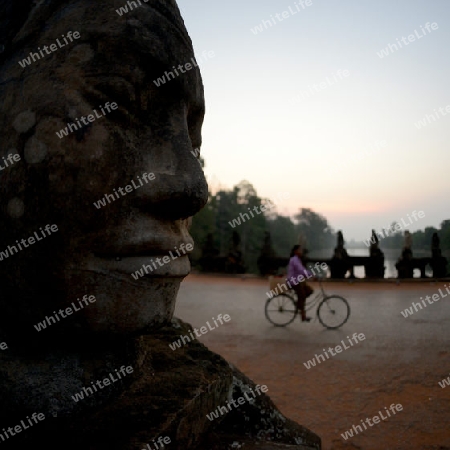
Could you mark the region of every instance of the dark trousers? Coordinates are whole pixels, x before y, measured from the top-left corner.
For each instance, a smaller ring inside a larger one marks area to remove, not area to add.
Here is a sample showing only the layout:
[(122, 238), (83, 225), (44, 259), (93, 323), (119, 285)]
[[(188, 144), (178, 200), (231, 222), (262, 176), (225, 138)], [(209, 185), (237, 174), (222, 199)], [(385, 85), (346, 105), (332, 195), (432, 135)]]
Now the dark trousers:
[(297, 295), (298, 301), (298, 306), (299, 310), (303, 312), (304, 311), (306, 298), (313, 292), (312, 288), (304, 282), (302, 282), (292, 287), (293, 288)]

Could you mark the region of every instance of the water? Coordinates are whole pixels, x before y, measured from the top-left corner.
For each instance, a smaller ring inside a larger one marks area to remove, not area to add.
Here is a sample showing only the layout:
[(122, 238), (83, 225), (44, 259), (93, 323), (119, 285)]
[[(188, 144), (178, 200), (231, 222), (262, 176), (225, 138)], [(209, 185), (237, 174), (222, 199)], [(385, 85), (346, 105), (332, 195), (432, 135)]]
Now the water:
[[(397, 272), (395, 265), (401, 254), (401, 249), (382, 249), (385, 257), (385, 278), (397, 278)], [(323, 250), (311, 251), (308, 256), (312, 259), (317, 258), (331, 258), (334, 252), (334, 249)], [(362, 248), (354, 248), (346, 249), (349, 256), (369, 256), (369, 249), (366, 247)], [(413, 257), (431, 257), (431, 252), (427, 250), (417, 250), (413, 249)], [(356, 266), (354, 269), (354, 273), (357, 278), (364, 278), (365, 276), (364, 267), (360, 266)], [(426, 268), (426, 275), (431, 277), (433, 273), (429, 264)], [(417, 269), (414, 270), (414, 278), (420, 278), (420, 271)]]

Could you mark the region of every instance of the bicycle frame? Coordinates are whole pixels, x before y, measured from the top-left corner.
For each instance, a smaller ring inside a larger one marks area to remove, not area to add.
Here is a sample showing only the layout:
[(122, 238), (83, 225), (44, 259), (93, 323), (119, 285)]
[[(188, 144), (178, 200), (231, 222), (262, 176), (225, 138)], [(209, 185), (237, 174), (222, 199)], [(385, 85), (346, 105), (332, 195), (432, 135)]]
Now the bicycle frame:
[[(305, 304), (305, 311), (308, 311), (319, 304), (327, 295), (323, 287), (322, 278), (317, 278), (320, 287), (320, 291), (312, 294), (309, 298), (306, 299)], [(296, 292), (292, 289), (285, 292), (285, 294), (290, 296), (294, 302), (298, 312), (298, 306)]]

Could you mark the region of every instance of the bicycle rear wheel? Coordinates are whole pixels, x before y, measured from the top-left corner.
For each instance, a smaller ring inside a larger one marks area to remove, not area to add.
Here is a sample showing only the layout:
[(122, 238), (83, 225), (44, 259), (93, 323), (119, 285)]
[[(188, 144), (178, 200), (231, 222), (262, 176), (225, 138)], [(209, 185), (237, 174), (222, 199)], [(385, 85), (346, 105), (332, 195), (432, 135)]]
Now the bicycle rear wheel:
[(288, 295), (283, 293), (270, 299), (266, 301), (265, 309), (265, 313), (266, 317), (273, 325), (282, 327), (287, 325), (291, 323), (295, 318), (297, 313), (297, 308), (293, 298)]
[(325, 297), (319, 305), (317, 311), (318, 318), (322, 325), (329, 329), (335, 329), (340, 327), (347, 321), (350, 314), (350, 307), (348, 303), (345, 298), (335, 295)]

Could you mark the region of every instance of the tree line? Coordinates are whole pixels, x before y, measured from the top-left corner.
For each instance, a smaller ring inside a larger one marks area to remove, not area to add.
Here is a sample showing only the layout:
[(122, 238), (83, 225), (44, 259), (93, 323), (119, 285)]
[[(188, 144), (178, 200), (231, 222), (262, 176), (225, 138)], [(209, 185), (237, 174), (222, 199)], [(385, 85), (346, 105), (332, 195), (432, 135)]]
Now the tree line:
[[(291, 218), (277, 213), (276, 204), (269, 199), (259, 197), (253, 185), (244, 179), (230, 190), (222, 189), (214, 194), (210, 193), (208, 203), (193, 219), (190, 232), (196, 244), (191, 259), (194, 267), (200, 258), (205, 245), (214, 246), (218, 255), (227, 256), (233, 249), (233, 232), (238, 232), (240, 239), (239, 245), (246, 272), (258, 273), (256, 261), (260, 255), (266, 233), (270, 233), (274, 253), (278, 256), (288, 256), (293, 244), (301, 242), (310, 250), (333, 249), (336, 245), (336, 232), (330, 225), (325, 217), (309, 208), (299, 208), (299, 212)], [(443, 252), (450, 251), (450, 220), (444, 220), (439, 229), (429, 226), (412, 233), (413, 249), (430, 249), (433, 232), (437, 232), (440, 238)], [(395, 231), (380, 241), (380, 248), (402, 249), (404, 240), (403, 231)], [(353, 241), (351, 247), (357, 246), (364, 248), (364, 242), (357, 243)]]

